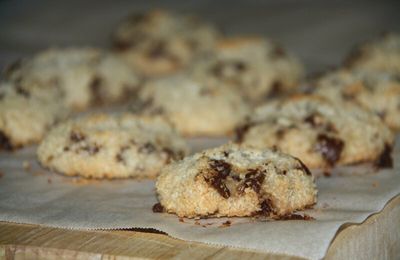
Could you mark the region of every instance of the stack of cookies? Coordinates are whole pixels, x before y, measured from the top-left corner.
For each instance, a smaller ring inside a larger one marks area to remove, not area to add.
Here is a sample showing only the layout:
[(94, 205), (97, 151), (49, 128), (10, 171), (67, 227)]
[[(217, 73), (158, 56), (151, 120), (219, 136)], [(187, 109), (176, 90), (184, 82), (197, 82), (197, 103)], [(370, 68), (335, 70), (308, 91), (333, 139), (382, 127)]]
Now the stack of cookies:
[[(195, 17), (161, 10), (153, 10), (146, 13), (132, 15), (121, 22), (112, 35), (112, 46), (109, 50), (86, 47), (52, 48), (9, 65), (4, 71), (0, 85), (0, 148), (9, 151), (33, 144), (38, 144), (37, 157), (43, 167), (65, 175), (108, 180), (117, 178), (158, 179), (155, 186), (160, 203), (153, 206), (153, 211), (173, 213), (181, 217), (263, 216), (277, 219), (286, 218), (294, 212), (311, 207), (317, 202), (317, 190), (314, 179), (321, 172), (330, 172), (340, 166), (351, 166), (368, 164), (371, 169), (393, 166), (392, 153), (395, 132), (400, 126), (400, 36), (391, 34), (359, 46), (352, 50), (341, 67), (312, 78), (308, 77), (302, 64), (295, 55), (271, 39), (245, 35), (225, 36), (214, 26)], [(226, 144), (191, 155), (187, 139), (194, 137), (218, 138), (227, 136), (232, 140)], [(93, 110), (99, 107), (118, 108), (124, 112), (98, 113)]]

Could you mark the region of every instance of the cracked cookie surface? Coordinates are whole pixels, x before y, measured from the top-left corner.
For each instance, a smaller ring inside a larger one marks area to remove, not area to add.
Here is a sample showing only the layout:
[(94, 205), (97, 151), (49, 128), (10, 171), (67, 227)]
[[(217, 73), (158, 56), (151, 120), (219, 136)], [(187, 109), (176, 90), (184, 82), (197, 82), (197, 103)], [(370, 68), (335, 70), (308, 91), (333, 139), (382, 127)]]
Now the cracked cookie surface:
[(213, 217), (236, 216), (255, 216), (259, 215), (273, 217), (278, 217), (287, 215), (315, 204), (317, 192), (312, 175), (304, 164), (296, 158), (277, 152), (268, 149), (262, 150), (246, 147), (246, 148), (233, 144), (229, 144), (216, 148), (207, 150), (187, 157), (164, 168), (157, 180), (156, 187), (160, 204), (155, 205), (155, 211), (159, 209), (176, 214), (181, 217)]
[[(284, 100), (274, 102), (258, 107), (250, 118), (236, 130), (236, 143), (263, 148), (274, 148), (299, 158), (310, 168), (331, 168), (337, 165), (342, 165), (369, 162), (380, 164), (381, 159), (391, 150), (394, 140), (393, 135), (388, 127), (373, 113), (350, 103), (337, 103), (318, 96), (297, 96)], [(386, 165), (379, 165), (385, 167), (391, 167), (391, 162)]]
[(44, 139), (38, 148), (37, 152), (38, 158), (42, 165), (46, 167), (66, 175), (81, 176), (91, 178), (125, 178), (129, 177), (142, 178), (155, 178), (163, 166), (174, 160), (181, 159), (188, 152), (186, 144), (166, 122), (160, 118), (156, 117), (137, 116), (130, 114), (115, 115), (95, 114), (75, 119), (72, 119), (55, 126)]

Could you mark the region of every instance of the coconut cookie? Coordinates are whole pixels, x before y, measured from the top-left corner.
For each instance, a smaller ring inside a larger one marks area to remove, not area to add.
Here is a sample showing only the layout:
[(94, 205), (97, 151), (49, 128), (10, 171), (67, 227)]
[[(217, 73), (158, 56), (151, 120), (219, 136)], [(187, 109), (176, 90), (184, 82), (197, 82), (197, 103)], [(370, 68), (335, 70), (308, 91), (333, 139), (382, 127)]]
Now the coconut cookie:
[(296, 96), (286, 100), (273, 102), (269, 104), (258, 107), (252, 117), (238, 129), (236, 138), (237, 142), (243, 145), (248, 145), (260, 148), (272, 147), (299, 158), (310, 168), (330, 168), (336, 165), (344, 165), (365, 162), (374, 162), (381, 167), (392, 166), (390, 153), (394, 140), (392, 133), (386, 125), (374, 114), (350, 103), (334, 103), (322, 97), (312, 96)]
[(400, 34), (388, 33), (374, 40), (366, 42), (357, 46), (352, 50), (344, 61), (344, 65), (350, 68), (355, 68), (371, 70), (388, 72), (400, 75)]
[(211, 87), (191, 78), (186, 75), (176, 75), (171, 77), (155, 80), (148, 82), (139, 93), (139, 101), (133, 104), (132, 109), (140, 113), (164, 115), (177, 128), (179, 132), (186, 136), (222, 136), (232, 133), (237, 124), (241, 121), (248, 112), (248, 107), (238, 93), (222, 86), (218, 87)]
[(70, 120), (60, 124), (52, 129), (44, 139), (38, 148), (37, 152), (38, 158), (42, 165), (63, 174), (73, 176), (81, 176), (89, 178), (125, 178), (129, 177), (142, 178), (155, 178), (163, 166), (174, 160), (183, 158), (187, 151), (186, 144), (166, 122), (160, 118), (137, 116), (129, 114), (117, 115), (96, 114), (85, 117)]
[(261, 215), (273, 217), (280, 217), (316, 204), (316, 196), (317, 192), (312, 175), (304, 164), (299, 160), (291, 156), (270, 150), (262, 150), (241, 147), (237, 145), (229, 144), (217, 148), (206, 150), (188, 157), (181, 161), (172, 164), (163, 169), (157, 180), (156, 187), (160, 204), (156, 206), (155, 210), (162, 209), (169, 213), (174, 213), (181, 217), (206, 217), (210, 216), (217, 217), (250, 216)]
[(324, 96), (329, 99), (343, 101), (350, 101), (361, 105), (379, 115), (388, 126), (393, 129), (400, 129), (400, 78), (394, 75), (383, 72), (377, 72), (361, 70), (355, 70), (351, 71), (342, 69), (328, 73), (318, 79), (315, 83), (316, 87), (314, 93)]
[(69, 107), (80, 110), (88, 107), (94, 104), (115, 102), (125, 98), (128, 93), (136, 91), (139, 87), (140, 79), (131, 69), (128, 65), (114, 55), (91, 48), (66, 48), (62, 49), (52, 49), (41, 52), (31, 58), (11, 65), (5, 72), (5, 77), (16, 82), (22, 82), (27, 86), (40, 86), (43, 88), (56, 88), (60, 89), (64, 99), (65, 104)]
[(34, 143), (39, 142), (47, 131), (49, 127), (53, 125), (57, 120), (64, 118), (67, 114), (65, 108), (60, 101), (57, 93), (50, 91), (31, 91), (22, 85), (9, 82), (2, 82), (0, 85), (0, 150), (11, 150), (25, 146)]
[(303, 74), (303, 69), (297, 58), (287, 52), (280, 46), (266, 39), (254, 37), (238, 37), (234, 38), (227, 38), (217, 41), (216, 47), (214, 53), (197, 60), (191, 68), (191, 72), (194, 77), (213, 85), (226, 85), (237, 90), (250, 101), (256, 102), (277, 94), (291, 90), (296, 86)]
[(213, 48), (214, 42), (218, 35), (216, 29), (212, 26), (201, 21), (195, 17), (168, 12), (164, 10), (153, 10), (146, 13), (133, 15), (129, 17), (118, 26), (113, 34), (114, 50), (131, 65), (145, 75), (150, 76), (157, 76), (170, 74), (179, 70), (186, 66), (194, 57)]

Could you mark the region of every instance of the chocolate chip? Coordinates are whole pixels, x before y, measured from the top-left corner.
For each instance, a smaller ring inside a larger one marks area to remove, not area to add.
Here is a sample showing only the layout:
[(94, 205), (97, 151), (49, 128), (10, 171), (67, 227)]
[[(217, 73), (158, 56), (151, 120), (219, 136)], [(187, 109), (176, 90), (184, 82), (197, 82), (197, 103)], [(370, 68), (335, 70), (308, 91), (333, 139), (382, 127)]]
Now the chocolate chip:
[(279, 97), (282, 91), (283, 85), (280, 80), (275, 80), (272, 84), (270, 89), (266, 96), (267, 99), (271, 99), (274, 98)]
[(94, 155), (98, 153), (100, 149), (100, 146), (99, 146), (95, 144), (96, 145), (88, 145), (81, 148), (81, 150), (83, 150), (87, 152), (91, 155)]
[(250, 128), (256, 124), (249, 122), (247, 123), (242, 125), (236, 128), (234, 132), (235, 132), (235, 136), (234, 138), (235, 142), (240, 143), (243, 141), (244, 137)]
[(81, 133), (73, 131), (70, 134), (70, 140), (73, 142), (80, 142), (86, 139), (86, 136)]
[(240, 72), (245, 70), (247, 69), (247, 65), (243, 62), (241, 61), (237, 61), (233, 63), (233, 67), (234, 67), (236, 71)]
[(306, 175), (312, 176), (310, 175), (312, 175), (310, 171), (306, 165), (299, 159), (295, 157), (294, 157), (298, 162), (299, 163), (299, 167), (297, 169), (301, 170), (306, 173)]
[(330, 166), (334, 166), (336, 162), (340, 159), (341, 153), (344, 147), (344, 142), (341, 140), (337, 138), (331, 137), (324, 134), (319, 134), (317, 137), (317, 142), (315, 146), (315, 150), (319, 152), (328, 164)]
[(393, 168), (392, 148), (392, 146), (388, 144), (386, 144), (384, 149), (375, 164), (375, 165), (380, 168)]
[(316, 118), (317, 116), (315, 114), (312, 114), (308, 115), (308, 116), (304, 118), (304, 122), (308, 123), (309, 124), (314, 127), (315, 127), (321, 123), (319, 122), (318, 122)]
[(29, 91), (28, 91), (21, 86), (19, 85), (17, 85), (16, 88), (16, 93), (26, 98), (29, 98), (30, 96), (30, 95)]
[(352, 49), (347, 57), (343, 63), (343, 66), (349, 68), (355, 65), (356, 61), (357, 62), (366, 55), (366, 53), (361, 47), (357, 46)]
[(91, 81), (90, 85), (89, 86), (91, 92), (91, 96), (92, 94), (91, 100), (93, 104), (101, 104), (102, 102), (102, 95), (101, 91), (103, 79), (99, 76), (95, 76)]
[(222, 160), (217, 160), (213, 159), (211, 160), (210, 161), (210, 166), (212, 169), (218, 173), (219, 178), (225, 179), (230, 173), (231, 171), (231, 165), (228, 163)]
[(275, 134), (278, 139), (282, 139), (284, 136), (286, 132), (286, 130), (284, 129), (278, 129), (275, 133)]
[(274, 49), (269, 54), (270, 58), (276, 59), (285, 57), (287, 55), (285, 50), (281, 45), (275, 44)]
[(166, 210), (165, 209), (161, 204), (162, 203), (155, 203), (157, 204), (153, 205), (152, 210), (154, 213), (162, 213)]
[(156, 147), (151, 143), (150, 142), (146, 142), (146, 143), (139, 147), (138, 151), (142, 153), (148, 153), (146, 154), (153, 153), (155, 150), (156, 152)]
[(63, 149), (63, 151), (67, 151), (66, 152), (70, 150), (71, 149), (67, 146), (66, 145)]
[(115, 157), (116, 161), (119, 162), (123, 162), (124, 164), (125, 161), (121, 153), (118, 153)]
[(224, 157), (228, 157), (229, 156), (229, 152), (227, 151), (223, 151), (223, 153)]
[(242, 180), (241, 179), (239, 175), (231, 175), (230, 177), (234, 180), (238, 182)]
[(150, 49), (147, 54), (149, 58), (154, 59), (158, 59), (162, 57), (168, 56), (167, 50), (166, 47), (167, 47), (165, 42), (163, 41), (159, 41), (155, 43), (154, 44)]
[(205, 177), (205, 181), (211, 186), (215, 189), (216, 189), (219, 194), (226, 199), (230, 197), (230, 192), (229, 190), (223, 181), (227, 178), (231, 171), (231, 165), (228, 163), (222, 160), (217, 160), (213, 159), (211, 160), (210, 161), (210, 167), (212, 171), (210, 176), (209, 177)]
[(270, 199), (266, 199), (262, 201), (260, 205), (260, 210), (255, 214), (260, 215), (269, 216), (273, 211), (272, 201)]
[(243, 183), (238, 186), (237, 190), (239, 194), (243, 194), (246, 188), (250, 188), (256, 192), (256, 193), (260, 193), (261, 186), (265, 178), (265, 174), (257, 169), (250, 169), (246, 174)]
[(11, 143), (10, 139), (6, 136), (4, 132), (0, 131), (0, 149), (3, 149), (8, 151), (12, 151), (13, 149), (12, 143)]
[(383, 120), (385, 119), (386, 115), (386, 111), (379, 111), (375, 113)]

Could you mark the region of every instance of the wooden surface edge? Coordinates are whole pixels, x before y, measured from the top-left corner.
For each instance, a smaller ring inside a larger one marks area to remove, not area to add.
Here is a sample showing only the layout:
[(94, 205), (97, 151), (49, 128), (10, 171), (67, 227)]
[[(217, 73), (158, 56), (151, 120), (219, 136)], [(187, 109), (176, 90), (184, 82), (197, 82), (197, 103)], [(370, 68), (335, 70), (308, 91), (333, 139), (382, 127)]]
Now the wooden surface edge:
[[(160, 234), (131, 231), (80, 231), (38, 226), (38, 225), (17, 224), (0, 222), (0, 259), (55, 259), (59, 258), (68, 259), (161, 259), (183, 259), (187, 258), (218, 259), (239, 259), (243, 258), (256, 259), (301, 259), (296, 257), (256, 252), (250, 250), (210, 245), (202, 243), (184, 241)], [(389, 259), (400, 254), (400, 195), (389, 201), (382, 211), (369, 217), (361, 224), (346, 224), (338, 233), (332, 242), (327, 252), (326, 259)]]

